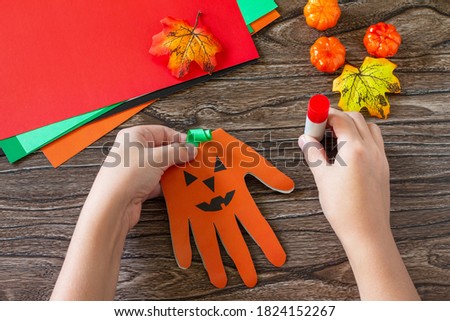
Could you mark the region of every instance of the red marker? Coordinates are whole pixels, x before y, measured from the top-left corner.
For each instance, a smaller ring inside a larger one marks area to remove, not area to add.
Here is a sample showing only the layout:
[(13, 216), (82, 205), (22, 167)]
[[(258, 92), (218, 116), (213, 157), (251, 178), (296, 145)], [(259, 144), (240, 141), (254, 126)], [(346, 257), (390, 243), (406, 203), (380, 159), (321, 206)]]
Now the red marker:
[(309, 102), (307, 115), (305, 125), (305, 129), (304, 133), (309, 136), (313, 137), (319, 141), (323, 139), (328, 118), (330, 103), (327, 97), (319, 94), (312, 97)]

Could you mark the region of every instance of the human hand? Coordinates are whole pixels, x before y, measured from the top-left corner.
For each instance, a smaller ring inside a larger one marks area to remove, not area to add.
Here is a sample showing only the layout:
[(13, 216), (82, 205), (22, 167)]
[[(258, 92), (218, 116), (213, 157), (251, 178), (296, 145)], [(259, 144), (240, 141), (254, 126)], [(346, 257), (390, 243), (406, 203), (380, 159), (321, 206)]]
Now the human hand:
[(238, 221), (261, 248), (269, 261), (276, 266), (284, 265), (286, 254), (271, 227), (260, 212), (247, 188), (244, 178), (246, 174), (251, 174), (272, 189), (285, 193), (291, 192), (294, 187), (293, 181), (269, 163), (255, 151), (245, 144), (220, 129), (213, 132), (213, 140), (202, 144), (195, 159), (183, 167), (175, 166), (166, 171), (161, 182), (168, 209), (171, 234), (174, 252), (178, 265), (182, 268), (187, 268), (191, 265), (192, 255), (189, 233), (191, 228), (199, 252), (212, 284), (220, 288), (226, 287), (227, 278), (221, 257), (217, 234), (227, 252), (234, 262), (242, 279), (247, 286), (252, 287), (257, 283), (257, 275), (251, 256), (239, 227)]
[(133, 127), (121, 130), (118, 134), (115, 141), (98, 174), (90, 193), (89, 198), (93, 197), (102, 201), (113, 200), (125, 208), (124, 212), (128, 224), (127, 229), (131, 229), (138, 221), (140, 216), (142, 203), (146, 200), (161, 195), (160, 179), (165, 170), (175, 164), (179, 164), (190, 161), (195, 157), (197, 150), (194, 146), (186, 143), (186, 135), (164, 126), (148, 125)]
[(344, 246), (362, 238), (379, 237), (390, 232), (390, 204), (389, 167), (385, 153), (383, 139), (379, 127), (375, 124), (367, 124), (363, 117), (360, 113), (350, 112), (345, 113), (331, 108), (328, 123), (337, 137), (338, 147), (338, 152), (335, 163), (330, 164), (322, 145), (313, 138), (303, 134), (299, 139), (299, 144), (304, 152), (306, 160), (314, 176), (319, 192), (319, 199), (325, 215)]
[(195, 157), (196, 149), (193, 145), (183, 144), (186, 136), (164, 126), (140, 126), (121, 130), (118, 134), (114, 143), (97, 176), (81, 212), (60, 274), (51, 298), (55, 300), (113, 300), (120, 268), (120, 260), (128, 231), (137, 223), (140, 217), (142, 203), (147, 199), (161, 194), (160, 179), (165, 170), (172, 165), (189, 161)]
[(328, 123), (337, 137), (338, 151), (334, 164), (330, 164), (322, 145), (310, 136), (302, 135), (299, 139), (299, 144), (311, 169), (319, 191), (319, 199), (324, 213), (341, 242), (346, 252), (353, 270), (361, 298), (365, 300), (417, 300), (419, 297), (400, 255), (394, 240), (390, 227), (390, 200), (389, 167), (385, 153), (383, 139), (379, 127), (374, 124), (367, 124), (360, 113), (351, 112), (345, 113), (331, 108)]

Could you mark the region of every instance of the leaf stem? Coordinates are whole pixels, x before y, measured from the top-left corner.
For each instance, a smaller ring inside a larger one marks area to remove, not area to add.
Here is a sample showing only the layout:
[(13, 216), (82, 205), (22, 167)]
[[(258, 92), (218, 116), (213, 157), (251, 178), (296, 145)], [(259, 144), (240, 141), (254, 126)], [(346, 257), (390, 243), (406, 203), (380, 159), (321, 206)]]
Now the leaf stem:
[(202, 14), (200, 10), (199, 10), (196, 17), (195, 23), (193, 29), (194, 30), (196, 29), (198, 24), (200, 15)]

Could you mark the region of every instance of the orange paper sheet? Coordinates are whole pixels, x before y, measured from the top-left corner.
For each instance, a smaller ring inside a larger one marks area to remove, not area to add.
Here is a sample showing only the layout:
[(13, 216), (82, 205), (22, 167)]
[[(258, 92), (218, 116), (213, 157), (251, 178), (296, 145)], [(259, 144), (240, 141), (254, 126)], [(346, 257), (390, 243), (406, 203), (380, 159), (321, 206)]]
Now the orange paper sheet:
[(259, 19), (250, 24), (250, 25), (254, 31), (253, 34), (259, 31), (280, 17), (280, 15), (277, 10), (273, 10)]
[(105, 135), (155, 101), (151, 101), (129, 109), (98, 121), (87, 124), (73, 131), (51, 143), (45, 146), (41, 149), (54, 168), (59, 166)]

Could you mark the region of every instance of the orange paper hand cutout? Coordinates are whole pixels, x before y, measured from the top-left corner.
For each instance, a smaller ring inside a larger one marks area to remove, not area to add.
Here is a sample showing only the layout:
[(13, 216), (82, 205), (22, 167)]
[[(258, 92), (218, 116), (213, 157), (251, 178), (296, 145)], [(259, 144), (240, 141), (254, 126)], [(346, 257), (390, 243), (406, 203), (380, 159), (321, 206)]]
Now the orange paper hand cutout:
[(185, 166), (173, 166), (166, 171), (162, 178), (161, 183), (168, 210), (173, 248), (178, 265), (182, 268), (187, 268), (191, 265), (192, 255), (189, 233), (189, 226), (194, 236), (195, 242), (212, 284), (219, 288), (226, 287), (227, 279), (220, 252), (217, 236), (218, 234), (225, 249), (234, 262), (243, 281), (249, 288), (257, 284), (257, 276), (251, 256), (240, 230), (238, 221), (261, 248), (268, 260), (275, 266), (284, 265), (286, 258), (286, 254), (270, 226), (260, 212), (246, 186), (244, 178), (249, 173), (272, 189), (284, 193), (290, 193), (294, 188), (294, 182), (247, 145), (220, 129), (213, 131), (213, 140), (200, 145), (197, 157)]

